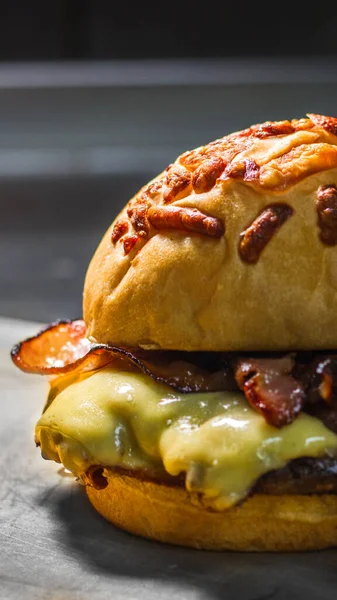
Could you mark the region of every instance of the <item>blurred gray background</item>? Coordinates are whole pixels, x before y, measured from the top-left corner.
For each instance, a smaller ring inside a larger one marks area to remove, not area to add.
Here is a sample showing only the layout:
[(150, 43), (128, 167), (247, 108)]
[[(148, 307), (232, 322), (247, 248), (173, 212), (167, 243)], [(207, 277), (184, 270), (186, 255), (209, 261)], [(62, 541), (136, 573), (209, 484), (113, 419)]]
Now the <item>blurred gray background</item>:
[(334, 25), (337, 9), (332, 6), (310, 16), (291, 6), (291, 18), (258, 13), (229, 1), (216, 15), (211, 11), (189, 13), (183, 5), (173, 2), (169, 11), (161, 11), (155, 4), (140, 8), (121, 7), (109, 2), (70, 2), (46, 3), (35, 1), (29, 4), (2, 2), (0, 13), (0, 315), (45, 321), (81, 315), (81, 294), (86, 267), (102, 235), (119, 210), (139, 188), (176, 158), (179, 153), (256, 122), (304, 116), (308, 111), (337, 116), (337, 51), (335, 47)]

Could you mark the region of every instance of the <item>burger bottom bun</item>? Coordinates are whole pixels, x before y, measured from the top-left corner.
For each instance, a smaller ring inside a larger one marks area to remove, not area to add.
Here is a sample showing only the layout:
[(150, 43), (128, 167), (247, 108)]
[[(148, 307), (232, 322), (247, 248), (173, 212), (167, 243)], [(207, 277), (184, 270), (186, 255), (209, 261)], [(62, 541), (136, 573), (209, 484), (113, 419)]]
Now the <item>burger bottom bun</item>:
[(94, 508), (105, 518), (120, 528), (139, 536), (171, 544), (209, 550), (260, 551), (300, 551), (320, 549), (337, 546), (337, 495), (273, 495), (255, 494), (240, 505), (221, 513), (213, 512), (199, 505), (193, 504), (190, 496), (183, 487), (140, 479), (136, 477), (105, 469), (104, 474), (108, 481), (108, 486), (100, 490), (87, 486), (87, 495)]

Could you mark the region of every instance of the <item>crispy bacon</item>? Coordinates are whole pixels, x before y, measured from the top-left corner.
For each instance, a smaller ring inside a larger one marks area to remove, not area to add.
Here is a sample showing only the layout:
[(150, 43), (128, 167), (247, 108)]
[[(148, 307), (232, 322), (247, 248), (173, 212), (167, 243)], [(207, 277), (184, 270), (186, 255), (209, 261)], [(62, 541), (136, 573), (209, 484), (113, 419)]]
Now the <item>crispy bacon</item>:
[(55, 322), (35, 336), (24, 341), (13, 348), (11, 354), (13, 362), (24, 372), (45, 375), (59, 375), (71, 372), (75, 374), (97, 370), (115, 361), (123, 361), (129, 365), (133, 365), (157, 381), (164, 383), (182, 392), (214, 391), (235, 388), (235, 382), (228, 365), (218, 358), (205, 368), (200, 365), (207, 364), (207, 359), (195, 352), (192, 360), (186, 360), (185, 353), (147, 352), (138, 349), (137, 354), (133, 351), (105, 344), (92, 343), (86, 336), (86, 327), (83, 320)]
[(86, 327), (83, 320), (64, 320), (55, 322), (39, 332), (38, 334), (14, 346), (11, 352), (11, 356), (14, 362), (21, 370), (31, 373), (47, 373), (54, 374), (65, 368), (69, 365), (72, 368), (75, 363), (83, 358), (87, 354), (90, 343), (86, 336)]
[(328, 404), (336, 403), (337, 399), (337, 356), (331, 355), (320, 359), (316, 363), (316, 371), (317, 375), (321, 377), (321, 382), (319, 385), (318, 389), (320, 397)]
[(86, 327), (83, 320), (55, 322), (35, 336), (24, 341), (14, 347), (11, 354), (13, 361), (22, 371), (57, 377), (68, 373), (76, 375), (82, 373), (96, 371), (111, 363), (119, 368), (138, 369), (158, 382), (163, 383), (183, 393), (193, 392), (243, 390), (248, 401), (265, 419), (273, 427), (282, 427), (292, 422), (302, 409), (322, 420), (325, 425), (337, 433), (337, 355), (308, 352), (293, 353), (281, 357), (270, 354), (267, 358), (257, 354), (244, 358), (232, 353), (156, 351), (131, 350), (110, 345), (93, 343), (86, 336)]
[(304, 364), (305, 356), (298, 355), (298, 363), (296, 366), (296, 376), (301, 378), (306, 390), (306, 404), (305, 409), (308, 413), (322, 421), (326, 427), (337, 434), (337, 354), (326, 355), (321, 353), (312, 357), (308, 364)]
[(259, 359), (239, 359), (234, 367), (236, 380), (239, 388), (243, 390), (247, 399), (252, 406), (261, 413), (269, 424), (279, 428), (292, 422), (297, 415), (303, 408), (305, 400), (305, 395), (304, 386), (290, 375), (295, 363), (293, 355), (287, 355), (278, 359)]
[(224, 360), (221, 353), (193, 352), (188, 353), (181, 351), (153, 351), (140, 353), (139, 357), (153, 375), (172, 387), (184, 393), (206, 391), (233, 391), (237, 389), (236, 384), (229, 360)]
[(37, 335), (22, 342), (14, 347), (11, 352), (12, 361), (24, 372), (46, 375), (57, 375), (72, 372), (81, 372), (92, 371), (102, 367), (110, 362), (115, 349), (108, 350), (106, 345), (91, 343), (86, 336), (86, 327), (83, 320), (74, 321), (59, 321), (40, 331)]

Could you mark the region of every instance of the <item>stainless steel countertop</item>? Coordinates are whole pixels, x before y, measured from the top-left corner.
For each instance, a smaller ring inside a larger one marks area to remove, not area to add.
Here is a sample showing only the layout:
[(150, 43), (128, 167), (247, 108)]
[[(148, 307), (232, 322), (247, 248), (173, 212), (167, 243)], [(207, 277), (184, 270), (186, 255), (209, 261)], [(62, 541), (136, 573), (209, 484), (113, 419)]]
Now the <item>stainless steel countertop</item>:
[(9, 349), (15, 342), (36, 332), (39, 325), (23, 321), (0, 319), (0, 371), (1, 385), (0, 440), (1, 447), (0, 462), (1, 481), (0, 494), (0, 600), (21, 600), (25, 598), (37, 600), (103, 600), (110, 598), (117, 600), (164, 600), (176, 597), (182, 600), (196, 599), (229, 600), (335, 600), (337, 587), (337, 550), (314, 552), (303, 554), (264, 554), (216, 553), (197, 551), (159, 544), (132, 536), (107, 523), (91, 508), (81, 487), (70, 477), (60, 475), (60, 467), (54, 463), (43, 461), (33, 442), (34, 425), (42, 407), (47, 386), (42, 377), (24, 375), (14, 368), (9, 357)]

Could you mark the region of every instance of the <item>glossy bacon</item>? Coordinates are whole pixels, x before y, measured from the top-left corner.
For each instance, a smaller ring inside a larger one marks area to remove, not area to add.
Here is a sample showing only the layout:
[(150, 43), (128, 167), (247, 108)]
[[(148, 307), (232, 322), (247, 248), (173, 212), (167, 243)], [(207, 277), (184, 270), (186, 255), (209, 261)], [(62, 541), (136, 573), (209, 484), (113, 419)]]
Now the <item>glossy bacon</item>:
[(86, 336), (86, 327), (83, 320), (76, 321), (62, 321), (54, 323), (33, 337), (28, 339), (14, 347), (11, 353), (13, 362), (23, 371), (30, 373), (37, 373), (43, 375), (58, 375), (68, 373), (79, 373), (97, 370), (117, 359), (125, 360), (139, 368), (148, 375), (154, 376), (142, 361), (137, 358), (134, 354), (124, 349), (104, 344), (92, 343)]
[(86, 327), (83, 320), (61, 321), (53, 323), (35, 336), (24, 341), (12, 348), (11, 356), (15, 365), (25, 372), (46, 375), (56, 375), (71, 372), (82, 372), (94, 370), (108, 363), (111, 359), (111, 352), (107, 353), (104, 345), (93, 344), (86, 336)]
[(298, 359), (299, 363), (297, 366), (298, 374), (302, 379), (306, 392), (306, 404), (305, 409), (308, 413), (322, 421), (325, 426), (337, 434), (337, 354), (332, 354), (328, 355), (318, 354), (308, 363), (304, 369), (301, 363), (301, 355)]
[(318, 389), (320, 397), (327, 403), (330, 404), (337, 403), (337, 356), (332, 354), (331, 356), (327, 356), (317, 361), (316, 366), (316, 373), (321, 379)]
[(80, 360), (87, 354), (90, 343), (86, 336), (86, 327), (83, 320), (78, 320), (72, 321), (66, 320), (53, 323), (46, 328), (40, 331), (37, 335), (26, 340), (13, 347), (11, 354), (12, 360), (22, 371), (33, 373), (48, 373), (52, 374), (70, 365), (71, 367)]
[(258, 355), (242, 358), (235, 354), (226, 353), (157, 351), (130, 350), (109, 345), (92, 343), (86, 336), (86, 327), (83, 320), (55, 322), (35, 336), (24, 341), (13, 348), (11, 355), (15, 365), (25, 372), (51, 376), (92, 372), (112, 363), (121, 369), (135, 367), (158, 382), (163, 383), (183, 393), (196, 392), (242, 390), (250, 404), (274, 427), (282, 427), (292, 422), (302, 409), (322, 420), (331, 429), (337, 433), (337, 355), (327, 355), (305, 352), (278, 357), (272, 354), (268, 357)]
[(301, 365), (301, 357), (299, 356), (297, 368), (298, 374), (297, 376), (302, 380), (307, 392), (307, 402), (310, 404), (315, 404), (322, 402), (329, 406), (335, 404), (337, 409), (337, 354), (332, 354), (328, 355), (320, 354), (313, 357), (309, 364), (305, 366)]
[(244, 391), (246, 397), (250, 404), (263, 415), (265, 419), (270, 425), (280, 428), (292, 422), (299, 412), (303, 409), (305, 401), (305, 391), (303, 385), (298, 381), (292, 377), (291, 372), (295, 363), (294, 358), (290, 355), (277, 359), (260, 358), (254, 359), (239, 359), (234, 368), (236, 381), (240, 389)]
[(117, 360), (121, 360), (136, 367), (157, 381), (168, 385), (182, 392), (214, 391), (235, 388), (235, 382), (228, 366), (215, 360), (205, 369), (199, 363), (205, 363), (205, 359), (201, 360), (199, 354), (194, 357), (196, 362), (182, 361), (181, 353), (157, 352), (152, 353), (139, 350), (135, 353), (125, 349), (105, 344), (92, 343), (86, 336), (86, 327), (83, 320), (75, 321), (62, 321), (52, 324), (34, 337), (28, 339), (17, 345), (12, 349), (11, 356), (15, 365), (25, 372), (46, 375), (59, 375), (67, 373), (80, 373), (94, 371), (103, 367)]

